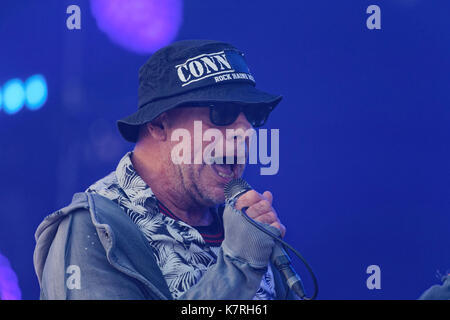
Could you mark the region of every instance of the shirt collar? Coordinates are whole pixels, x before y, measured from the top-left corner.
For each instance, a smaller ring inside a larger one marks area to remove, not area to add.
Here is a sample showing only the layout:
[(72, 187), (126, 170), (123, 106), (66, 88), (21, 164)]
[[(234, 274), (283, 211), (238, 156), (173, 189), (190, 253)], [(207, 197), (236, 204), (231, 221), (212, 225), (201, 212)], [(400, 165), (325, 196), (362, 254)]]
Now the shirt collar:
[(155, 197), (151, 189), (139, 175), (134, 168), (131, 160), (132, 152), (130, 151), (125, 154), (119, 162), (117, 166), (116, 171), (117, 182), (120, 187), (127, 196), (132, 203), (138, 204), (142, 205), (148, 197)]
[[(116, 172), (117, 183), (122, 190), (124, 192), (136, 211), (140, 208), (144, 208), (148, 204), (147, 200), (151, 197), (150, 203), (157, 208), (159, 212), (173, 219), (185, 223), (171, 213), (168, 214), (160, 209), (159, 203), (151, 189), (135, 170), (131, 160), (132, 151), (125, 154), (119, 162), (116, 168)], [(216, 216), (219, 208), (214, 207), (212, 209)], [(169, 212), (171, 211), (165, 207)]]

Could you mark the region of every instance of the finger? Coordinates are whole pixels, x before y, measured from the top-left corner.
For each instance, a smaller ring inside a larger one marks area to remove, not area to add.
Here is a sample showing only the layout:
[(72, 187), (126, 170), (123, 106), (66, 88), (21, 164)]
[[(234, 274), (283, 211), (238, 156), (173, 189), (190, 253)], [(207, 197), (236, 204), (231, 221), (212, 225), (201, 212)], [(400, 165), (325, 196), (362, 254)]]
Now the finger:
[(258, 202), (263, 199), (263, 196), (254, 190), (250, 190), (242, 195), (238, 198), (235, 204), (235, 208), (238, 210), (242, 210), (242, 208), (246, 207), (250, 207), (254, 204)]
[(265, 191), (263, 194), (263, 195), (270, 203), (271, 205), (273, 202), (273, 196), (271, 192), (269, 191)]
[(278, 229), (279, 231), (280, 229), (281, 234), (281, 238), (284, 238), (286, 231), (286, 227), (278, 221), (273, 223), (270, 225)]
[(279, 221), (276, 215), (273, 211), (271, 211), (260, 215), (253, 219), (256, 221), (264, 223), (270, 225), (276, 222), (280, 222)]
[(246, 212), (248, 216), (254, 219), (262, 215), (267, 214), (271, 212), (275, 212), (269, 201), (265, 199), (263, 199), (254, 204), (247, 209)]

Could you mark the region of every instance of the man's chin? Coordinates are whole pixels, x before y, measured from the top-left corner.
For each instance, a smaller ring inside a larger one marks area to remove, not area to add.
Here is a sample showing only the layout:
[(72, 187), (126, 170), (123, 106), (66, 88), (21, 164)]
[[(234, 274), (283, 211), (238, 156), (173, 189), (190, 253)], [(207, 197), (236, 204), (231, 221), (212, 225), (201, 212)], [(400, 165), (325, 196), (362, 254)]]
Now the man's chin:
[(225, 202), (225, 198), (224, 196), (223, 189), (221, 193), (222, 194), (208, 194), (208, 199), (210, 203), (209, 206), (213, 206), (217, 205), (222, 204)]
[(201, 184), (202, 188), (200, 189), (202, 194), (203, 199), (209, 202), (209, 206), (212, 206), (222, 204), (225, 202), (224, 188), (227, 183), (237, 177), (240, 177), (242, 174), (244, 166), (237, 166), (234, 171), (232, 176), (228, 176), (224, 177), (213, 168), (213, 167), (209, 165), (204, 168), (208, 168), (207, 169), (202, 176)]
[(217, 185), (213, 187), (208, 187), (202, 190), (202, 197), (204, 200), (206, 205), (210, 207), (213, 206), (217, 205), (222, 204), (225, 202), (225, 198), (223, 188), (221, 185)]

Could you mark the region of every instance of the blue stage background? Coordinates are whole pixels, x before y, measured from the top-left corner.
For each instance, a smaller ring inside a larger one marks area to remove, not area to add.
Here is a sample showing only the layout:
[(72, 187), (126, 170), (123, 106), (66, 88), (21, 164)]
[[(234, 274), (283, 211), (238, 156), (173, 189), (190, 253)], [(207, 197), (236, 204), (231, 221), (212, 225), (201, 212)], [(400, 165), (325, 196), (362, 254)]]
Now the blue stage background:
[[(251, 166), (244, 177), (259, 191), (270, 189), (274, 195), (274, 205), (287, 228), (286, 239), (302, 253), (316, 272), (320, 286), (319, 299), (415, 299), (426, 289), (437, 282), (436, 271), (444, 273), (450, 269), (450, 151), (449, 147), (450, 99), (450, 26), (448, 1), (405, 0), (343, 1), (216, 1), (191, 0), (183, 2), (182, 22), (175, 40), (198, 38), (228, 41), (244, 51), (259, 88), (284, 95), (284, 99), (273, 113), (266, 127), (280, 129), (280, 170), (276, 176), (259, 176), (259, 168)], [(8, 114), (0, 107), (0, 253), (8, 258), (18, 278), (23, 300), (39, 298), (39, 288), (32, 264), (35, 229), (44, 217), (69, 203), (73, 193), (85, 190), (90, 184), (114, 170), (118, 160), (134, 146), (121, 139), (114, 122), (137, 108), (137, 71), (150, 55), (134, 53), (115, 43), (98, 27), (87, 0), (63, 1), (3, 0), (0, 5), (0, 87), (10, 79), (17, 78), (24, 80), (35, 74), (44, 75), (48, 86), (48, 101), (38, 110), (32, 111), (25, 108), (14, 114)], [(380, 5), (382, 30), (366, 29), (366, 8), (372, 4)], [(68, 30), (66, 8), (74, 3), (82, 9), (81, 30)], [(381, 290), (368, 290), (366, 267), (374, 264), (381, 267)], [(312, 292), (311, 282), (301, 263), (295, 264), (303, 276), (308, 292)]]

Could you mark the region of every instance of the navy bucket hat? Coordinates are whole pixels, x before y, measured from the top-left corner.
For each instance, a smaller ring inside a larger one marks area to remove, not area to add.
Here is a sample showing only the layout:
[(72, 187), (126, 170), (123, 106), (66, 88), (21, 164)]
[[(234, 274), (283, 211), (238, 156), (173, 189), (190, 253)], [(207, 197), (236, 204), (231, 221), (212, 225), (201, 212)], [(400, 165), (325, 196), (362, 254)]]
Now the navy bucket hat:
[(256, 89), (254, 76), (252, 76), (244, 58), (244, 54), (233, 46), (227, 43), (209, 40), (186, 40), (176, 42), (157, 51), (151, 57), (139, 70), (138, 111), (122, 119), (117, 122), (118, 128), (122, 136), (128, 141), (133, 142), (137, 141), (140, 126), (151, 121), (164, 112), (182, 105), (203, 103), (224, 102), (246, 104), (269, 105), (273, 108), (281, 101), (282, 97), (278, 95), (273, 95)]

